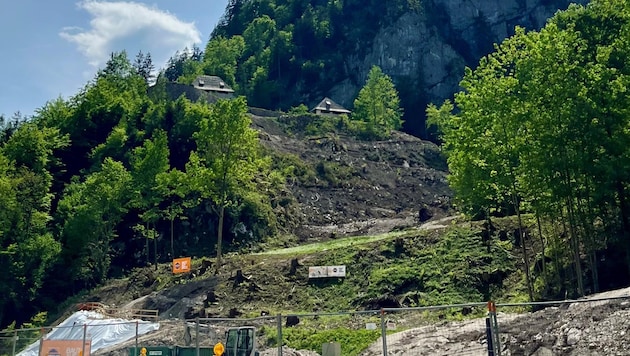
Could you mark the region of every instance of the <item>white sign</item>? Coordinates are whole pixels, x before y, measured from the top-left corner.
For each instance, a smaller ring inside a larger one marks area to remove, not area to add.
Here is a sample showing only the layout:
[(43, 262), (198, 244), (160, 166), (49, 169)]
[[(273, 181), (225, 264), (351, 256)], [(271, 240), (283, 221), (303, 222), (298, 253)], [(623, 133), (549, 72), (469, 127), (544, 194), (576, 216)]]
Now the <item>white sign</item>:
[(309, 278), (317, 278), (338, 277), (346, 277), (346, 268), (345, 264), (340, 266), (313, 266), (309, 267)]
[(314, 267), (309, 267), (309, 278), (324, 278), (328, 276), (327, 273), (327, 269), (326, 267), (316, 266), (312, 266)]
[(377, 328), (377, 327), (376, 323), (366, 323), (366, 330), (376, 330)]
[(342, 265), (343, 266), (329, 266), (327, 267), (328, 277), (345, 277), (346, 275), (346, 267)]
[(396, 330), (396, 324), (393, 322), (387, 322), (386, 326), (387, 330)]

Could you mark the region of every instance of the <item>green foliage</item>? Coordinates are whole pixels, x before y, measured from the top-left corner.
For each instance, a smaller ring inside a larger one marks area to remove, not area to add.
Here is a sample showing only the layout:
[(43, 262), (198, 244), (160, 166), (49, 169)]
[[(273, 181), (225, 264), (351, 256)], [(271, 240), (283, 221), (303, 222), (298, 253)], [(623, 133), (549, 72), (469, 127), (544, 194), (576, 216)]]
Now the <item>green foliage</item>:
[(307, 106), (303, 104), (301, 104), (296, 107), (291, 107), (288, 112), (289, 115), (295, 116), (304, 115), (308, 114), (309, 110)]
[(191, 174), (193, 188), (200, 193), (201, 197), (210, 198), (218, 208), (219, 218), (217, 236), (217, 244), (218, 266), (220, 266), (222, 247), (224, 214), (225, 208), (236, 203), (233, 199), (237, 197), (246, 195), (254, 189), (255, 176), (258, 171), (264, 168), (267, 161), (259, 158), (259, 145), (257, 132), (250, 127), (251, 120), (247, 113), (247, 105), (243, 97), (232, 100), (220, 100), (208, 109), (200, 103), (198, 109), (201, 115), (200, 130), (194, 134), (198, 150), (192, 153), (187, 170)]
[[(247, 114), (247, 107), (243, 97), (232, 100), (220, 100), (210, 108), (205, 108), (204, 104), (195, 104), (199, 111), (200, 121), (200, 130), (194, 134), (198, 149), (199, 162), (206, 166), (207, 170), (198, 173), (209, 180), (198, 180), (194, 182), (204, 197), (210, 197), (219, 205), (224, 205), (228, 203), (227, 199), (230, 192), (236, 192), (252, 188), (253, 178), (261, 162), (258, 158), (259, 150), (257, 132), (251, 128), (251, 120)], [(202, 167), (190, 167), (194, 170)]]
[[(428, 107), (429, 118), (440, 127), (450, 170), (449, 182), (456, 192), (461, 207), (471, 214), (496, 211), (503, 214), (529, 209), (550, 223), (564, 221), (564, 239), (558, 232), (547, 245), (565, 247), (554, 257), (559, 265), (567, 263), (564, 256), (573, 256), (573, 267), (577, 273), (575, 294), (580, 295), (584, 293), (581, 255), (593, 255), (621, 246), (628, 257), (628, 219), (627, 174), (630, 163), (627, 149), (630, 138), (627, 131), (629, 98), (625, 93), (630, 82), (630, 71), (625, 63), (630, 47), (627, 40), (630, 29), (630, 8), (627, 2), (615, 0), (593, 2), (586, 7), (574, 6), (557, 14), (541, 32), (528, 32), (518, 28), (515, 35), (498, 46), (496, 52), (482, 59), (475, 70), (468, 69), (460, 85), (466, 90), (456, 95), (454, 105), (448, 102), (440, 108)], [(598, 290), (597, 260), (588, 261), (592, 272), (589, 283)], [(620, 238), (611, 244), (607, 237), (611, 232)], [(556, 277), (560, 278), (560, 269), (555, 267)]]
[(204, 53), (203, 66), (203, 73), (210, 75), (217, 75), (223, 79), (235, 90), (239, 89), (236, 79), (237, 68), (237, 62), (245, 49), (245, 42), (242, 36), (234, 36), (228, 39), (221, 36), (209, 40)]
[(133, 177), (121, 163), (107, 158), (103, 163), (99, 170), (87, 176), (84, 182), (75, 181), (67, 187), (64, 197), (59, 201), (59, 213), (63, 219), (63, 224), (61, 233), (63, 238), (68, 269), (73, 272), (73, 277), (88, 284), (100, 283), (107, 275), (110, 263), (109, 244), (116, 235), (116, 227), (128, 209), (127, 206), (130, 200)]
[(347, 185), (349, 181), (355, 174), (355, 170), (353, 167), (340, 164), (336, 162), (321, 161), (317, 163), (317, 164), (315, 169), (319, 176), (331, 186), (334, 187), (342, 186), (345, 182)]
[(389, 137), (392, 130), (398, 130), (402, 125), (402, 111), (399, 106), (399, 101), (398, 93), (389, 77), (383, 73), (379, 67), (375, 66), (370, 71), (365, 85), (361, 90), (357, 98), (354, 103), (354, 111), (352, 115), (352, 119), (364, 122), (366, 126), (366, 138), (376, 139)]
[[(236, 68), (236, 85), (239, 89), (239, 94), (246, 95), (249, 103), (258, 107), (288, 109), (308, 96), (311, 102), (315, 93), (325, 92), (330, 89), (330, 83), (336, 83), (347, 70), (344, 66), (344, 59), (350, 54), (355, 55), (369, 48), (380, 26), (390, 24), (409, 11), (418, 12), (422, 6), (417, 0), (398, 0), (386, 2), (373, 0), (367, 1), (341, 1), (335, 0), (314, 2), (305, 0), (274, 0), (248, 1), (234, 0), (228, 4), (225, 14), (209, 40), (205, 56), (209, 59), (208, 48), (229, 48), (229, 56), (226, 51), (221, 61), (231, 71), (226, 71), (218, 66), (208, 67), (212, 74), (224, 73), (230, 78), (232, 69)], [(223, 42), (242, 37), (243, 52), (230, 50), (239, 47), (228, 45)], [(357, 26), (360, 22), (370, 26)]]
[(459, 229), (451, 229), (436, 242), (424, 248), (414, 247), (421, 241), (415, 240), (407, 241), (400, 238), (385, 246), (383, 252), (398, 257), (373, 268), (368, 278), (364, 300), (385, 295), (401, 295), (411, 292), (408, 297), (415, 306), (439, 305), (472, 302), (482, 302), (496, 296), (491, 294), (493, 284), (501, 283), (502, 279), (514, 271), (514, 264), (508, 251), (490, 242), (484, 243), (478, 233)]
[(341, 351), (343, 355), (353, 356), (358, 355), (373, 343), (380, 337), (380, 331), (376, 330), (349, 330), (345, 328), (330, 329), (326, 330), (311, 328), (289, 328), (283, 330), (283, 337), (286, 341), (287, 346), (297, 349), (303, 349), (321, 352), (322, 344), (330, 342), (337, 342), (341, 344)]

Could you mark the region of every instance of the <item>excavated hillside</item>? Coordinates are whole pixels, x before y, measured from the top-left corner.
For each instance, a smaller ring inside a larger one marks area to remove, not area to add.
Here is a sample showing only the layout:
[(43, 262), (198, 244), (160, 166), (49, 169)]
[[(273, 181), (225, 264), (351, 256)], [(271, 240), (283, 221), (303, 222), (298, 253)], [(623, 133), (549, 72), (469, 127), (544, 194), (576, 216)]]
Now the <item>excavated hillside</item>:
[(301, 239), (325, 238), (338, 236), (379, 233), (412, 226), (428, 220), (447, 216), (451, 211), (452, 192), (446, 180), (447, 170), (446, 162), (437, 145), (401, 132), (394, 132), (390, 139), (383, 141), (361, 141), (349, 136), (334, 132), (308, 136), (300, 129), (295, 127), (308, 118), (293, 118), (283, 122), (277, 118), (253, 115), (254, 127), (260, 131), (261, 142), (277, 154), (293, 156), (314, 170), (317, 176), (289, 182), (288, 187), (297, 204), (293, 206), (297, 211), (296, 222), (294, 233)]
[[(417, 305), (424, 296), (421, 282), (409, 278), (407, 292), (371, 297), (366, 294), (375, 282), (370, 282), (379, 268), (390, 271), (392, 286), (399, 278), (406, 259), (417, 260), (410, 267), (418, 266), (417, 274), (427, 274), (422, 251), (438, 244), (453, 226), (483, 232), (481, 224), (466, 222), (457, 217), (450, 206), (451, 194), (446, 183), (446, 166), (436, 145), (398, 132), (390, 140), (369, 142), (356, 140), (339, 133), (309, 136), (295, 126), (304, 122), (288, 122), (280, 118), (254, 115), (253, 121), (265, 146), (280, 156), (291, 156), (320, 172), (312, 177), (296, 179), (288, 185), (286, 211), (295, 213), (297, 240), (275, 244), (279, 249), (250, 254), (243, 252), (226, 256), (222, 267), (215, 274), (213, 257), (194, 260), (192, 273), (172, 276), (168, 265), (135, 270), (129, 278), (113, 281), (85, 297), (86, 301), (99, 301), (111, 306), (126, 309), (142, 308), (159, 310), (161, 330), (141, 337), (138, 341), (144, 346), (169, 345), (194, 345), (194, 325), (182, 321), (200, 317), (252, 317), (267, 315), (355, 310)], [(627, 325), (630, 295), (627, 289), (611, 294), (601, 295), (627, 298), (601, 302), (556, 305), (534, 312), (516, 315), (513, 309), (500, 309), (499, 319), (504, 355), (625, 355), (630, 341)], [(425, 319), (421, 313), (392, 314), (389, 318), (400, 328), (388, 337), (389, 353), (399, 355), (486, 355), (483, 318), (460, 321), (445, 321), (451, 312), (445, 310), (432, 319)], [(462, 280), (483, 278), (501, 288), (509, 288), (510, 274), (517, 275), (517, 254), (500, 259), (497, 252), (481, 259), (492, 267), (490, 272), (476, 274), (475, 255), (453, 258), (462, 271), (452, 270), (453, 275), (471, 272)], [(333, 263), (348, 264), (349, 276), (345, 279), (317, 282), (308, 279), (308, 266)], [(274, 338), (268, 334), (258, 340), (264, 355), (275, 355)], [(134, 340), (96, 353), (119, 356), (126, 355)], [(208, 347), (223, 328), (210, 326), (204, 335), (200, 345)], [(374, 340), (360, 355), (381, 355), (382, 340)], [(344, 327), (362, 329), (366, 320), (352, 318), (342, 321)], [(302, 324), (326, 328), (330, 320), (302, 318)], [(314, 352), (286, 348), (283, 355), (318, 355)], [(258, 322), (258, 328), (274, 331), (276, 321)], [(430, 254), (441, 253), (455, 247), (453, 239), (444, 250), (435, 250)], [(372, 235), (371, 239), (352, 235)], [(501, 246), (507, 246), (497, 238), (495, 242)]]

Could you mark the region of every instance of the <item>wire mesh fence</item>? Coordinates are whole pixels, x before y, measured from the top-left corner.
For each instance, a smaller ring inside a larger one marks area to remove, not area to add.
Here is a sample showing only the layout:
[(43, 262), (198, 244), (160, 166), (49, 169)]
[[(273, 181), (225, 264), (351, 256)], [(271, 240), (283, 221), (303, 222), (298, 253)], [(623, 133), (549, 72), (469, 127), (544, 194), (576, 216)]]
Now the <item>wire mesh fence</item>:
[(630, 296), (624, 296), (529, 303), (497, 304), (498, 332), (502, 356), (525, 355), (630, 355)]
[[(214, 356), (214, 346), (220, 343), (228, 348), (231, 330), (250, 332), (248, 341), (261, 356), (317, 355), (332, 356), (452, 355), (491, 356), (589, 354), (624, 355), (630, 350), (630, 296), (597, 299), (569, 300), (549, 302), (504, 304), (477, 303), (409, 308), (384, 308), (380, 310), (280, 315), (269, 315), (253, 318), (203, 318), (184, 320), (161, 320), (156, 330), (142, 330), (142, 321), (106, 320), (97, 326), (83, 322), (53, 327), (0, 331), (0, 356), (80, 356), (89, 354), (119, 356)], [(75, 342), (63, 353), (49, 353), (37, 343), (48, 339), (61, 339)], [(91, 342), (87, 351), (83, 346), (85, 339)], [(255, 355), (239, 349), (238, 355)], [(233, 356), (226, 352), (223, 356)]]

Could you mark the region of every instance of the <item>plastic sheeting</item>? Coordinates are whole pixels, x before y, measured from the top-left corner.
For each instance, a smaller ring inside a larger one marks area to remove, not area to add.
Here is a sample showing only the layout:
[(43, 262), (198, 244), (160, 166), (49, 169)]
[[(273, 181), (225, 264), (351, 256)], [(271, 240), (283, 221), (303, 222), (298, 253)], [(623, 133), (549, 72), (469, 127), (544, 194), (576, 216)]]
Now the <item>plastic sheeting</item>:
[[(86, 333), (86, 339), (91, 339), (91, 351), (92, 353), (100, 349), (112, 346), (136, 337), (136, 321), (138, 328), (137, 332), (139, 336), (159, 329), (159, 324), (141, 320), (129, 320), (112, 318), (108, 318), (101, 314), (93, 311), (77, 311), (50, 332), (45, 337), (46, 339), (59, 340), (65, 339), (76, 340), (82, 340), (84, 336), (84, 328)], [(17, 354), (17, 356), (38, 356), (39, 346), (39, 340), (24, 350)]]

